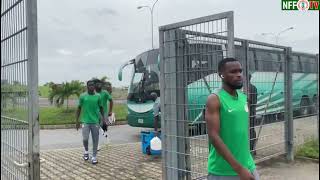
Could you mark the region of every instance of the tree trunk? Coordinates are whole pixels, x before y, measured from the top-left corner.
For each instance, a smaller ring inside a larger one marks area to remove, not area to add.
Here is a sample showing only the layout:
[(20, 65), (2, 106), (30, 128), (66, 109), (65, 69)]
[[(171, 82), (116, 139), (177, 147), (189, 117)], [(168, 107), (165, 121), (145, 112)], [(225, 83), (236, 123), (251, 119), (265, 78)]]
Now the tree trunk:
[(67, 109), (68, 111), (69, 104), (69, 100), (68, 102), (69, 97), (67, 97), (66, 101), (67, 99)]

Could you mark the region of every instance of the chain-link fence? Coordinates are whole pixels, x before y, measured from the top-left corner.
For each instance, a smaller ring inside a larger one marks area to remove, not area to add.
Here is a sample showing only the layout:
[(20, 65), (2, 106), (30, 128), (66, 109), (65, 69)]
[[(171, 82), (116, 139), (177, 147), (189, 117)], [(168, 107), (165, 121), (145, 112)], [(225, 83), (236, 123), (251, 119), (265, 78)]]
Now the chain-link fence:
[(293, 120), (294, 145), (296, 147), (308, 141), (316, 139), (319, 137), (319, 108), (318, 99), (319, 81), (318, 77), (319, 73), (318, 69), (319, 65), (319, 60), (318, 55), (314, 55), (305, 53), (301, 53), (293, 52), (291, 57), (292, 77), (293, 81), (292, 86), (292, 98)]
[(242, 39), (233, 38), (232, 13), (226, 15), (225, 13), (212, 16), (184, 22), (166, 26), (160, 28), (161, 92), (163, 146), (163, 179), (194, 179), (206, 177), (207, 173), (207, 164), (209, 148), (206, 125), (203, 114), (207, 97), (217, 89), (221, 87), (222, 82), (218, 75), (217, 66), (219, 61), (226, 57), (235, 57), (242, 63), (245, 82), (244, 92), (248, 95), (248, 101), (250, 109), (250, 148), (256, 163), (286, 153), (289, 159), (293, 159), (294, 146), (309, 138), (314, 137), (317, 133), (318, 111), (317, 96), (318, 92), (317, 79), (318, 75), (316, 55), (291, 52), (291, 48), (270, 44)]
[(39, 132), (37, 106), (38, 101), (37, 94), (38, 82), (37, 59), (37, 23), (36, 0), (2, 0), (1, 3), (1, 179), (39, 179), (40, 168), (39, 163)]
[(233, 56), (234, 41), (233, 36), (233, 12), (229, 12), (187, 21), (162, 27), (160, 29), (161, 89), (163, 91), (161, 98), (163, 114), (162, 122), (163, 142), (164, 149), (163, 154), (163, 171), (164, 179), (189, 179), (203, 176), (206, 172), (206, 167), (208, 150), (207, 146), (206, 127), (202, 115), (204, 104), (208, 95), (215, 87), (219, 87), (222, 82), (218, 80), (217, 73), (217, 64), (220, 59), (229, 56)]

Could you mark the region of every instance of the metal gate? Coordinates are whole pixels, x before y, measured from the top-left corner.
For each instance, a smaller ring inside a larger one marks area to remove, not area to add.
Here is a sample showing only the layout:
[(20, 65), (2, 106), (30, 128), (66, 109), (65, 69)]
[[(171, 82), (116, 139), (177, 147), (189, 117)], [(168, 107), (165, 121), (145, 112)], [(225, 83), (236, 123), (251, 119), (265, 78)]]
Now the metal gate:
[(34, 180), (39, 179), (40, 168), (39, 155), (39, 133), (38, 110), (38, 59), (37, 36), (37, 0), (2, 0), (1, 3), (1, 179), (30, 179)]
[(206, 168), (208, 148), (207, 143), (206, 129), (202, 116), (203, 103), (213, 88), (212, 85), (217, 86), (217, 76), (207, 76), (216, 73), (218, 60), (227, 57), (234, 57), (234, 51), (233, 12), (227, 12), (160, 27), (159, 31), (160, 35), (161, 89), (161, 103), (163, 114), (161, 122), (162, 126), (163, 141), (163, 179), (190, 179), (205, 176), (207, 171)]
[(245, 84), (243, 90), (250, 98), (250, 134), (251, 150), (257, 163), (277, 156), (286, 154), (289, 161), (294, 159), (295, 147), (312, 138), (318, 138), (319, 126), (318, 81), (318, 56), (310, 54), (293, 52), (290, 47), (276, 45), (243, 39), (234, 38), (232, 12), (220, 14), (160, 27), (159, 32), (160, 39), (161, 104), (162, 114), (163, 172), (163, 179), (205, 179), (207, 174), (208, 140), (203, 114), (207, 98), (215, 89), (220, 88), (222, 83), (217, 70), (218, 62), (227, 57), (234, 57), (242, 63)]

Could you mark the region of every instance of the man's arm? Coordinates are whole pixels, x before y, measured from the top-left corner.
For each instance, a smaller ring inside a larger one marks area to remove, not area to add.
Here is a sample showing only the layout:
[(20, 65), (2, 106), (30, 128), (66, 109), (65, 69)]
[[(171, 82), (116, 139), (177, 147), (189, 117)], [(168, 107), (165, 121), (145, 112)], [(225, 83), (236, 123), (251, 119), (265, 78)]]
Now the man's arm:
[(81, 106), (78, 106), (76, 113), (76, 129), (78, 130), (80, 127), (79, 119), (81, 111)]
[(83, 96), (80, 96), (79, 99), (78, 107), (76, 113), (76, 129), (78, 130), (80, 128), (80, 124), (79, 119), (81, 111), (81, 108), (83, 104)]
[(213, 94), (208, 97), (206, 109), (205, 114), (205, 118), (207, 123), (208, 133), (209, 139), (215, 148), (218, 153), (227, 161), (234, 170), (234, 171), (238, 173), (241, 179), (242, 180), (249, 180), (254, 179), (252, 175), (243, 167), (241, 165), (233, 156), (229, 150), (220, 137), (219, 132), (220, 134), (220, 103), (218, 97), (214, 94)]
[(110, 108), (109, 112), (109, 116), (110, 116), (113, 110), (113, 99), (110, 99), (110, 103), (109, 110)]
[(103, 107), (102, 103), (101, 96), (99, 96), (98, 101), (98, 103), (97, 101), (99, 109), (103, 122), (105, 122), (105, 116)]
[(106, 97), (105, 95), (106, 101), (107, 102), (109, 102), (109, 109), (108, 116), (111, 116), (112, 115), (113, 107), (113, 99), (111, 94), (107, 91), (106, 92)]
[(104, 111), (102, 106), (99, 106), (100, 113), (103, 119), (104, 120), (105, 120)]
[(154, 117), (154, 127), (155, 135), (159, 134), (158, 133), (158, 125), (159, 119), (159, 115), (155, 116)]

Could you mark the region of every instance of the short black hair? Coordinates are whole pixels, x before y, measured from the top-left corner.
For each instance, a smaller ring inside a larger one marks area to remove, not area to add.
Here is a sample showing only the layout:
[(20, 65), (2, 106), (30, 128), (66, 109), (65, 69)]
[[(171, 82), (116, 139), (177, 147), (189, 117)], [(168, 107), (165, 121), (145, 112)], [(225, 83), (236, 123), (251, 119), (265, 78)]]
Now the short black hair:
[(218, 64), (218, 72), (221, 73), (224, 69), (226, 63), (231, 62), (235, 62), (235, 61), (239, 62), (237, 59), (233, 58), (225, 58), (221, 60)]
[(95, 84), (98, 83), (102, 82), (100, 79), (94, 78), (92, 80)]
[(87, 87), (89, 83), (91, 83), (95, 84), (96, 83), (92, 80), (88, 80), (90, 81), (87, 81)]

